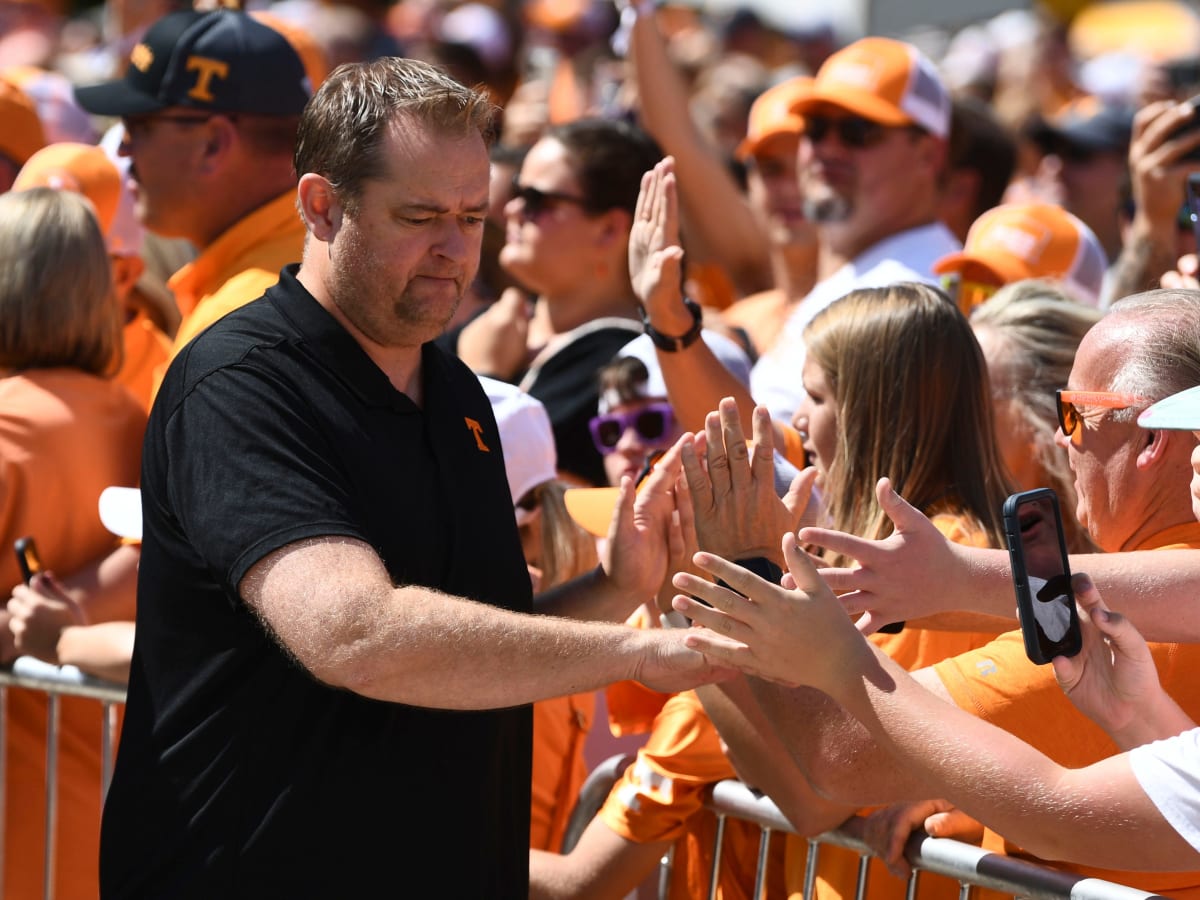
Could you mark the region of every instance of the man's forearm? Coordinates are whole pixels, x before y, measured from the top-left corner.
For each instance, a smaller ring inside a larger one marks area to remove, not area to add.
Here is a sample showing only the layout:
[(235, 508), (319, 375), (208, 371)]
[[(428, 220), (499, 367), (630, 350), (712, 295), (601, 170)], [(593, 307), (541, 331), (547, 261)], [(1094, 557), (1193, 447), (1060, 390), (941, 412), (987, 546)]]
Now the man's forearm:
[(540, 614), (580, 620), (619, 623), (625, 621), (645, 598), (635, 596), (615, 588), (603, 571), (602, 567), (598, 566), (592, 571), (536, 595), (534, 599), (534, 611)]
[(806, 836), (818, 834), (835, 827), (856, 812), (857, 806), (830, 801), (816, 793), (756, 701), (745, 678), (738, 678), (696, 689), (708, 715), (728, 747), (728, 755), (742, 781), (768, 795), (797, 831)]
[(1103, 301), (1106, 306), (1126, 296), (1159, 287), (1159, 281), (1163, 273), (1175, 268), (1173, 221), (1169, 231), (1164, 233), (1162, 229), (1135, 221), (1130, 234), (1114, 266)]

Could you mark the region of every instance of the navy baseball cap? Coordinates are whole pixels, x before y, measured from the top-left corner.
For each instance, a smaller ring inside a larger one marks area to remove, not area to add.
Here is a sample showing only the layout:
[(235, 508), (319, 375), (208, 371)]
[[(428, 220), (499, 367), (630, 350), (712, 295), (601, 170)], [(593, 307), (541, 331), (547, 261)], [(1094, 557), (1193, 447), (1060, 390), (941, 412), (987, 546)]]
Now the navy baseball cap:
[(312, 93), (301, 59), (282, 34), (239, 11), (224, 8), (205, 12), (185, 11), (169, 14), (153, 24), (132, 51), (124, 79), (74, 89), (77, 102), (90, 113), (111, 116), (133, 116), (151, 113), (177, 105), (214, 112), (278, 116), (299, 116)]
[(1093, 97), (1085, 97), (1070, 104), (1059, 114), (1047, 120), (1039, 121), (1032, 127), (1031, 138), (1044, 149), (1054, 149), (1056, 144), (1065, 143), (1089, 152), (1114, 152), (1125, 154), (1130, 143), (1134, 111), (1131, 107), (1106, 103)]

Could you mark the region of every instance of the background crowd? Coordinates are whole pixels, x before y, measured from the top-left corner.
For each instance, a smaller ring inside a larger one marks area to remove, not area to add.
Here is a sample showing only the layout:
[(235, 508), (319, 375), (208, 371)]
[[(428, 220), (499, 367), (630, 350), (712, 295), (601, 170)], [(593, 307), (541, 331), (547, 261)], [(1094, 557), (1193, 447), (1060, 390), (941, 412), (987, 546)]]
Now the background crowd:
[[(140, 525), (106, 528), (97, 503), (104, 487), (140, 485), (143, 433), (167, 369), (205, 329), (260, 297), (314, 242), (312, 222), (297, 213), (297, 161), (326, 151), (304, 110), (337, 67), (394, 56), (430, 62), (495, 104), (487, 205), (475, 211), (482, 255), (435, 344), (480, 376), (498, 428), (518, 534), (539, 611), (570, 615), (563, 587), (615, 567), (617, 525), (633, 485), (673, 498), (660, 539), (668, 573), (660, 589), (609, 601), (596, 616), (643, 629), (683, 626), (670, 574), (702, 575), (691, 553), (769, 560), (768, 581), (808, 565), (778, 542), (792, 531), (875, 649), (942, 701), (1000, 728), (1057, 765), (1077, 770), (1189, 729), (1200, 714), (1192, 598), (1200, 586), (1200, 500), (1192, 476), (1200, 414), (1138, 422), (1157, 403), (1200, 385), (1200, 265), (1188, 181), (1200, 165), (1200, 10), (1174, 2), (1059, 3), (887, 37), (850, 35), (818, 16), (789, 27), (747, 7), (720, 13), (672, 0), (283, 1), (239, 10), (152, 0), (77, 7), (60, 0), (2, 0), (0, 25), (0, 545), (32, 535), (49, 574), (24, 587), (13, 554), (0, 554), (0, 584), (14, 586), (0, 623), (0, 663), (27, 654), (120, 680), (128, 676), (135, 632)], [(627, 681), (533, 704), (530, 897), (625, 897), (674, 846), (673, 897), (703, 896), (714, 823), (701, 807), (705, 787), (733, 776), (765, 791), (803, 835), (850, 823), (876, 847), (871, 898), (903, 895), (901, 839), (915, 827), (1175, 897), (1200, 896), (1200, 822), (1193, 749), (1134, 756), (1138, 783), (1172, 827), (1151, 850), (1079, 814), (1093, 838), (1064, 846), (1024, 825), (995, 792), (980, 798), (883, 726), (889, 712), (837, 692), (832, 672), (795, 669), (783, 641), (804, 645), (799, 623), (811, 608), (703, 650), (748, 674), (675, 694)], [(1088, 571), (1105, 600), (1082, 586), (1088, 662), (1039, 668), (1027, 662), (1013, 618), (1000, 507), (1012, 491), (1054, 487), (1076, 570)], [(46, 702), (16, 691), (5, 714), (4, 896), (39, 896), (43, 871)], [(56, 896), (96, 897), (100, 845), (100, 726), (89, 707), (63, 704)], [(638, 753), (576, 846), (562, 853), (565, 822), (589, 766), (612, 736)], [(728, 830), (720, 896), (751, 896), (757, 830)], [(769, 896), (801, 890), (806, 842), (775, 840)], [(816, 893), (828, 899), (853, 892), (857, 858), (823, 852)], [(375, 287), (395, 274), (368, 228), (354, 258)], [(920, 896), (951, 896), (958, 884), (926, 877)], [(395, 515), (419, 532), (424, 514), (417, 503)], [(851, 638), (829, 625), (848, 657), (858, 652)], [(742, 621), (727, 597), (712, 596), (720, 611)], [(488, 425), (468, 418), (482, 450)], [(800, 594), (829, 601), (810, 578)]]

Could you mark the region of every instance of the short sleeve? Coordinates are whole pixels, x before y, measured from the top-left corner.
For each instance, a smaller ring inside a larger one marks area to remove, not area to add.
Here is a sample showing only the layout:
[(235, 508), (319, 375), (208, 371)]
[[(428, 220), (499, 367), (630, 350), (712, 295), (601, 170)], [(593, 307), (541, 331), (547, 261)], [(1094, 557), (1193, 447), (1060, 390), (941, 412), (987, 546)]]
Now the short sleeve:
[(1200, 728), (1194, 728), (1175, 737), (1135, 748), (1127, 754), (1131, 768), (1141, 787), (1169, 824), (1195, 849), (1200, 853)]

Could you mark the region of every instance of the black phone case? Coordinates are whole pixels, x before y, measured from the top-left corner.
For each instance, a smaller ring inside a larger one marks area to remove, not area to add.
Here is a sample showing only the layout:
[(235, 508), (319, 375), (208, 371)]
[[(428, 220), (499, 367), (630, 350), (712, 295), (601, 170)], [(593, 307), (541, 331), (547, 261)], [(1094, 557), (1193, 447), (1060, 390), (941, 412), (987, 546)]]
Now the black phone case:
[[(1059, 505), (1055, 492), (1047, 487), (1010, 495), (1003, 505), (1003, 519), (1010, 557), (1013, 582), (1024, 645), (1028, 658), (1037, 665), (1047, 664), (1056, 656), (1074, 656), (1082, 649), (1082, 642), (1077, 610), (1074, 604), (1074, 596), (1069, 586), (1070, 570)], [(1069, 628), (1063, 640), (1057, 642), (1043, 641), (1037, 630), (1029, 579), (1021, 538), (1019, 511), (1022, 504), (1048, 498), (1053, 510), (1063, 574), (1067, 582), (1066, 589), (1071, 599)]]

